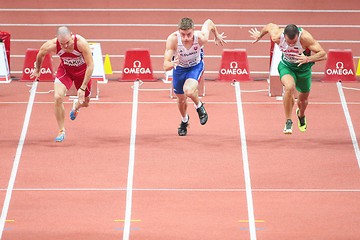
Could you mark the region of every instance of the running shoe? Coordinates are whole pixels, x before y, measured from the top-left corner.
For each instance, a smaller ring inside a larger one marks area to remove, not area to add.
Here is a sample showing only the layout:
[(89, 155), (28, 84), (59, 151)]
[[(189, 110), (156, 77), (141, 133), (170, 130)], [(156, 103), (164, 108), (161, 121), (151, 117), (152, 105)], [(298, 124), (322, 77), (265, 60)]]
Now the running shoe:
[(79, 112), (79, 110), (75, 110), (75, 107), (77, 102), (78, 101), (74, 100), (72, 109), (70, 113), (70, 118), (71, 120), (75, 120)]
[(291, 119), (288, 119), (285, 124), (285, 126), (283, 132), (285, 134), (292, 134), (292, 125), (293, 123)]
[(201, 103), (201, 106), (198, 108), (196, 110), (199, 116), (200, 121), (201, 125), (207, 124), (206, 123), (208, 119), (208, 115), (204, 107), (204, 105), (205, 104)]
[(299, 107), (298, 109), (297, 107), (296, 114), (298, 118), (298, 127), (301, 132), (305, 132), (307, 128), (307, 124), (305, 116), (301, 117), (299, 117), (300, 109), (299, 111)]
[(189, 118), (187, 122), (185, 122), (181, 121), (181, 123), (178, 129), (178, 135), (181, 136), (186, 136), (187, 134), (187, 130), (189, 123)]
[(63, 142), (63, 141), (65, 138), (65, 130), (60, 130), (56, 138), (55, 137), (55, 142)]

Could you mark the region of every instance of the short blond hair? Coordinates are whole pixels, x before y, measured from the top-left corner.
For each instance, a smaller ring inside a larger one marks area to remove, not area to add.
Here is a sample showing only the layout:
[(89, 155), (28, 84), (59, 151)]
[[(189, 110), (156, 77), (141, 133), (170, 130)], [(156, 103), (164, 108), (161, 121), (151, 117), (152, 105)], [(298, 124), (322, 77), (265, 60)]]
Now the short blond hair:
[(193, 29), (194, 27), (194, 23), (192, 19), (190, 18), (182, 18), (179, 23), (178, 26), (178, 27), (180, 30), (184, 30)]

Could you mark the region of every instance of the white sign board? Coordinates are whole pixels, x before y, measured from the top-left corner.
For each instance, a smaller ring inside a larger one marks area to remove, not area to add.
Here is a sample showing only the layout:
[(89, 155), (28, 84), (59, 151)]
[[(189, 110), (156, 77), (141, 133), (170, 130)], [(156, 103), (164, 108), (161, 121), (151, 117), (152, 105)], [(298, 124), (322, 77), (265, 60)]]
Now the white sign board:
[(101, 48), (100, 43), (90, 43), (90, 47), (92, 51), (92, 53), (94, 64), (94, 68), (93, 73), (91, 78), (98, 81), (98, 83), (106, 83), (107, 81), (105, 77), (104, 65), (103, 61)]
[(0, 83), (7, 83), (11, 82), (9, 66), (4, 43), (0, 43)]

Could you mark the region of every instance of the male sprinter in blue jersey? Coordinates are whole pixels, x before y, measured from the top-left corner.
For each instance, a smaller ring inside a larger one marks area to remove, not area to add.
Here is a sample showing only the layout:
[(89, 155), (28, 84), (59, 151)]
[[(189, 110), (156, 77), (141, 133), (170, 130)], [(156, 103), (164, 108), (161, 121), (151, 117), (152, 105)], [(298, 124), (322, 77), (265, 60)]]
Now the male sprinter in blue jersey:
[(255, 39), (254, 43), (258, 42), (263, 36), (269, 33), (272, 41), (278, 44), (282, 55), (278, 68), (281, 81), (284, 86), (284, 91), (283, 102), (286, 121), (283, 134), (292, 134), (292, 111), (295, 101), (294, 92), (295, 94), (295, 88), (299, 91), (299, 95), (297, 103), (298, 107), (296, 111), (298, 122), (299, 131), (305, 132), (307, 128), (307, 124), (305, 116), (305, 111), (308, 104), (308, 99), (311, 87), (311, 68), (315, 62), (324, 60), (328, 57), (325, 51), (309, 32), (292, 24), (287, 25), (285, 28), (281, 28), (277, 25), (269, 22), (260, 32), (255, 28), (250, 30), (251, 37)]
[(213, 21), (209, 19), (205, 21), (200, 31), (195, 31), (193, 19), (187, 18), (182, 18), (178, 25), (178, 30), (169, 35), (167, 39), (163, 67), (165, 71), (173, 70), (173, 84), (174, 92), (177, 97), (178, 106), (182, 119), (181, 123), (178, 129), (178, 136), (185, 136), (187, 133), (187, 129), (189, 122), (189, 116), (187, 112), (187, 98), (189, 97), (194, 103), (202, 125), (207, 124), (208, 116), (203, 104), (199, 99), (198, 94), (198, 82), (204, 70), (203, 53), (202, 47), (208, 42), (211, 31), (215, 38), (215, 44), (223, 46), (225, 43), (223, 33), (219, 34)]

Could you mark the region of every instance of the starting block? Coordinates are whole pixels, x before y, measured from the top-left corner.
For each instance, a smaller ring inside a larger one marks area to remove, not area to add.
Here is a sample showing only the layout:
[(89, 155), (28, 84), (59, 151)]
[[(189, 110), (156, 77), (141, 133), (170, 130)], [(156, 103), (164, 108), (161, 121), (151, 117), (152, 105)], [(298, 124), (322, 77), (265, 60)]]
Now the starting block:
[(9, 83), (11, 82), (9, 65), (8, 63), (7, 56), (4, 43), (0, 42), (0, 83)]
[(249, 81), (250, 79), (250, 73), (248, 61), (247, 54), (245, 49), (224, 49), (222, 55), (221, 64), (219, 74), (219, 80), (226, 81), (234, 81), (232, 80), (241, 81)]
[(125, 54), (124, 66), (123, 67), (122, 74), (122, 78), (118, 80), (121, 81), (134, 81), (138, 79), (142, 81), (154, 81), (157, 79), (154, 79), (149, 50), (145, 49), (138, 48), (134, 48), (132, 49), (128, 49)]
[(352, 52), (350, 49), (329, 49), (328, 54), (328, 56), (325, 69), (325, 75), (323, 79), (321, 80), (324, 82), (336, 82), (340, 80), (341, 81), (356, 81), (356, 79), (354, 63)]
[[(22, 81), (34, 81), (34, 79), (31, 79), (30, 76), (34, 71), (36, 59), (39, 49), (27, 49), (24, 62), (23, 69)], [(41, 75), (40, 76), (39, 81), (43, 82), (46, 81), (54, 81), (54, 73), (52, 63), (52, 59), (50, 54), (47, 54), (44, 58), (40, 71)]]
[(274, 97), (283, 95), (283, 86), (281, 82), (278, 70), (278, 65), (281, 60), (282, 53), (279, 48), (278, 44), (274, 44), (273, 47), (272, 55), (270, 60), (270, 64), (269, 83), (269, 96)]
[[(170, 96), (172, 99), (176, 98), (173, 87), (172, 82), (173, 77), (172, 76), (173, 70), (170, 70), (165, 73), (165, 77), (166, 77), (164, 82), (167, 83), (171, 83)], [(198, 96), (200, 97), (204, 97), (205, 95), (205, 80), (203, 75), (202, 74), (198, 82)]]

